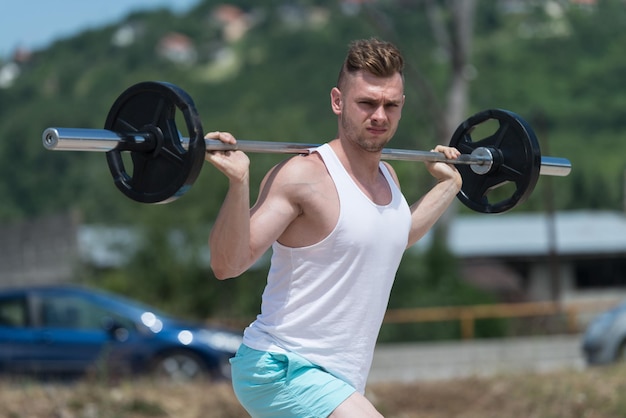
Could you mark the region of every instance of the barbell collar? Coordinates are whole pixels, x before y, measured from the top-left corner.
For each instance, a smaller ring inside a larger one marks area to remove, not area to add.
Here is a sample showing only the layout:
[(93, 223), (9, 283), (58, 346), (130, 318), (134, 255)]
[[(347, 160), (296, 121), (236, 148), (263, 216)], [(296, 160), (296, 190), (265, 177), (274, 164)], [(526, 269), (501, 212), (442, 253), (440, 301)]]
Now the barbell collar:
[[(139, 132), (123, 134), (103, 129), (63, 128), (54, 127), (44, 130), (42, 137), (44, 147), (49, 150), (107, 152), (117, 148), (122, 142), (125, 148), (132, 148), (132, 150), (150, 152), (156, 146), (152, 138), (152, 134)], [(476, 174), (485, 174), (497, 168), (498, 164), (497, 150), (484, 147), (478, 147), (470, 154), (462, 154), (456, 159), (446, 159), (443, 153), (426, 151), (386, 148), (382, 150), (381, 158), (385, 160), (434, 162), (443, 162), (453, 164), (469, 165)], [(226, 144), (218, 140), (205, 139), (206, 151), (232, 151), (237, 150), (250, 153), (294, 154), (309, 154), (320, 145), (315, 144), (238, 140), (236, 144)], [(541, 157), (541, 164), (540, 175), (567, 176), (571, 170), (571, 163), (566, 158), (548, 157)], [(189, 142), (188, 138), (180, 137), (181, 147), (187, 149)]]

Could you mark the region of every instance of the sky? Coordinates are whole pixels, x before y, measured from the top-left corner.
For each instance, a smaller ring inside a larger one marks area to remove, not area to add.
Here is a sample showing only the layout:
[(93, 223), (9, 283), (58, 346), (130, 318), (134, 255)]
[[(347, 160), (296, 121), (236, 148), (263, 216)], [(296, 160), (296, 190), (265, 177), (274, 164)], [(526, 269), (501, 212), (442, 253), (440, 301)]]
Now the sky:
[(200, 0), (12, 0), (3, 2), (2, 12), (0, 14), (0, 58), (8, 58), (17, 47), (24, 47), (32, 50), (44, 48), (57, 39), (66, 38), (88, 29), (104, 26), (122, 19), (130, 13), (140, 11), (166, 7), (176, 12), (186, 11), (197, 4)]

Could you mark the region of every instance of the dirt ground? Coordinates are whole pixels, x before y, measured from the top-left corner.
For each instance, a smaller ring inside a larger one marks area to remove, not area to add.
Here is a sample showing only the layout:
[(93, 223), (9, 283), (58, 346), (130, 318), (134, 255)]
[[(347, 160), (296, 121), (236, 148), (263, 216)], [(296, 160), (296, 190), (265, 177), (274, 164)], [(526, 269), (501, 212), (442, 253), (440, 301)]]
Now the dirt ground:
[[(488, 378), (472, 378), (434, 382), (398, 383), (375, 384), (368, 387), (367, 396), (386, 418), (508, 418), (609, 418), (626, 417), (626, 368), (621, 366), (546, 374), (506, 375)], [(123, 417), (230, 418), (249, 417), (236, 400), (229, 384), (201, 382), (178, 384), (143, 381), (128, 381), (109, 384), (85, 381), (68, 384), (55, 384), (13, 379), (0, 383), (0, 417), (57, 418), (114, 418)]]

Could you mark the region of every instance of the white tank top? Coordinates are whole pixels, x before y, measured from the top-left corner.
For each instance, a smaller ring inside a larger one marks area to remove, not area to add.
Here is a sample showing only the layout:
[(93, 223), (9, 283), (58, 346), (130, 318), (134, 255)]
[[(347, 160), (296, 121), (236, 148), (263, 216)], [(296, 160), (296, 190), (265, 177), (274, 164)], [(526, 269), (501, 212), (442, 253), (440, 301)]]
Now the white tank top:
[(329, 145), (325, 144), (317, 148), (337, 189), (340, 206), (339, 218), (333, 231), (320, 242), (306, 247), (292, 248), (276, 243), (272, 246), (273, 252), (267, 284), (263, 294), (260, 316), (244, 331), (244, 343), (254, 349), (266, 351), (294, 352), (349, 383), (360, 393), (364, 392), (376, 341), (397, 269), (407, 244), (411, 220), (408, 204), (384, 164), (380, 163), (380, 169), (387, 181), (392, 193), (391, 203), (380, 206), (372, 202), (353, 181)]

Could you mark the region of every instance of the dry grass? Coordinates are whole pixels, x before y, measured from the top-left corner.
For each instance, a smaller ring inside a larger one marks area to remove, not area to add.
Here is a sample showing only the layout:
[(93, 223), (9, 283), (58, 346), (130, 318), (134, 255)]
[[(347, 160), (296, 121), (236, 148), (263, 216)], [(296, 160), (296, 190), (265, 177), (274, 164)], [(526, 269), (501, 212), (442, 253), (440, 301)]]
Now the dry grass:
[(387, 418), (407, 418), (510, 418), (611, 418), (626, 417), (626, 367), (561, 372), (548, 374), (507, 375), (489, 378), (472, 378), (432, 383), (416, 383), (399, 386), (386, 384), (371, 388), (370, 398)]
[[(376, 384), (368, 387), (368, 396), (387, 418), (509, 418), (607, 418), (626, 417), (626, 367), (613, 367), (578, 371), (570, 371), (547, 374), (509, 375), (487, 378), (473, 378), (436, 382), (421, 382), (406, 384)], [(237, 402), (229, 384), (221, 383), (170, 384), (145, 381), (130, 381), (109, 385), (87, 382), (68, 384), (47, 384), (14, 380), (0, 383), (0, 416), (10, 418), (105, 418), (122, 417), (231, 418), (248, 416)]]

